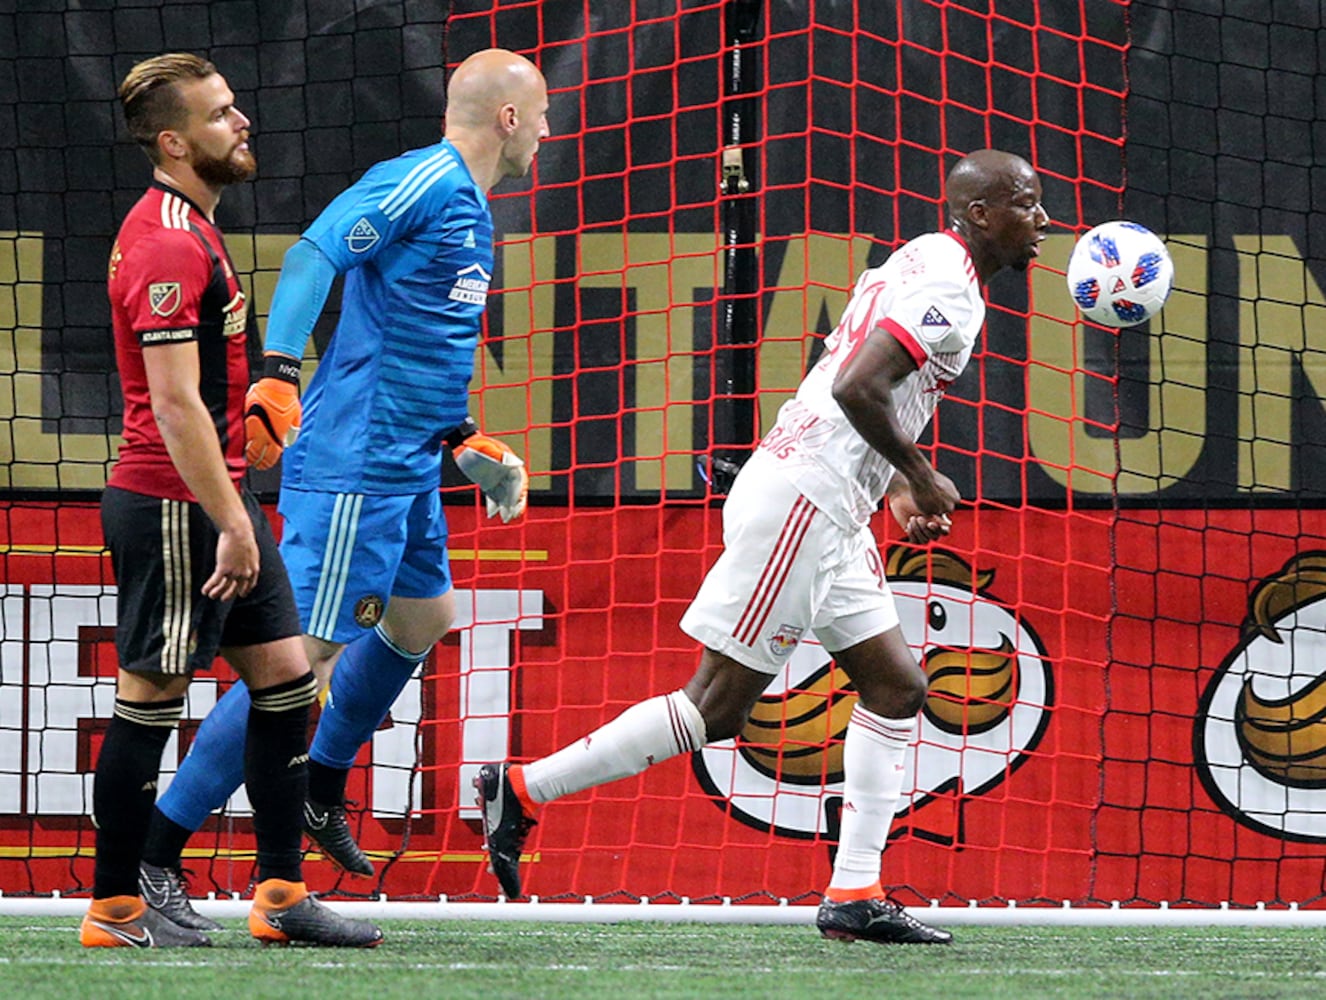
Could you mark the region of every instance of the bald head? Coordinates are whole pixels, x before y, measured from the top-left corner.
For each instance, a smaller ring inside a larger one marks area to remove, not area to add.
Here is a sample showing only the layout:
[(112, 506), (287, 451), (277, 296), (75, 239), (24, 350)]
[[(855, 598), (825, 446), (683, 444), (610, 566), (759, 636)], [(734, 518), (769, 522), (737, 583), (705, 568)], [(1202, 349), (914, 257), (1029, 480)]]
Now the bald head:
[(950, 170), (946, 185), (946, 199), (952, 226), (967, 242), (979, 278), (983, 282), (1005, 266), (1024, 271), (1035, 256), (1049, 220), (1041, 203), (1042, 191), (1040, 179), (1030, 164), (1020, 156), (996, 149), (982, 149), (965, 156)]
[(967, 155), (954, 166), (948, 176), (946, 188), (947, 204), (951, 218), (955, 220), (966, 218), (970, 206), (977, 201), (1006, 201), (1030, 179), (1035, 176), (1033, 169), (1021, 156), (995, 149), (982, 149)]
[(541, 140), (549, 135), (546, 115), (548, 108), (547, 85), (541, 72), (526, 58), (505, 49), (487, 49), (471, 55), (456, 68), (448, 84), (444, 136), (457, 148), (474, 178), (487, 192), (503, 177), (521, 177), (528, 173)]
[(447, 87), (447, 105), (446, 114), (448, 126), (476, 128), (486, 126), (495, 121), (502, 106), (509, 103), (519, 103), (540, 92), (547, 93), (541, 72), (527, 58), (508, 50), (493, 48), (475, 53), (464, 60), (454, 72)]

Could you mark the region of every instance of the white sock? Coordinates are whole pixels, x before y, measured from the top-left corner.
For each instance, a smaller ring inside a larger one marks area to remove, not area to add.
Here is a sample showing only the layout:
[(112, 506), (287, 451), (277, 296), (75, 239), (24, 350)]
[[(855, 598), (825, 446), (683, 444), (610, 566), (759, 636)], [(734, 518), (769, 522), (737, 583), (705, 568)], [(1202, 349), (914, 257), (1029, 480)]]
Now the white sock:
[(858, 703), (850, 718), (844, 742), (844, 784), (839, 841), (830, 885), (830, 889), (857, 889), (869, 887), (880, 880), (882, 854), (894, 816), (904, 776), (904, 758), (916, 725), (916, 719), (887, 719), (865, 710)]
[(522, 772), (529, 796), (536, 803), (547, 802), (577, 791), (641, 772), (649, 766), (682, 753), (699, 750), (707, 741), (704, 721), (698, 709), (682, 691), (678, 690), (636, 704), (602, 727), (561, 750), (523, 767)]

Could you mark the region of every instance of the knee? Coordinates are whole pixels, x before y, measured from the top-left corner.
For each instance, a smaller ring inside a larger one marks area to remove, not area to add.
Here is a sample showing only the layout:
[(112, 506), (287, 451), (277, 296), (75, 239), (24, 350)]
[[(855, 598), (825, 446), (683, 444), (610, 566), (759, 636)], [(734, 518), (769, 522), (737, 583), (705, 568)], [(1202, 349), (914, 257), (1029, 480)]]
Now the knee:
[(402, 607), (393, 615), (393, 608), (398, 602), (394, 601), (389, 605), (380, 627), (384, 635), (393, 645), (410, 654), (417, 655), (425, 654), (452, 629), (455, 617), (454, 603), (447, 594), (447, 600), (425, 601), (411, 601), (408, 608)]
[(705, 723), (705, 736), (710, 743), (734, 738), (742, 731), (750, 714), (751, 706), (739, 706), (711, 704), (699, 706), (701, 715)]
[(873, 681), (857, 685), (862, 706), (871, 712), (886, 718), (909, 718), (916, 715), (924, 705), (928, 690), (928, 682), (924, 670), (914, 662), (904, 665), (896, 665)]

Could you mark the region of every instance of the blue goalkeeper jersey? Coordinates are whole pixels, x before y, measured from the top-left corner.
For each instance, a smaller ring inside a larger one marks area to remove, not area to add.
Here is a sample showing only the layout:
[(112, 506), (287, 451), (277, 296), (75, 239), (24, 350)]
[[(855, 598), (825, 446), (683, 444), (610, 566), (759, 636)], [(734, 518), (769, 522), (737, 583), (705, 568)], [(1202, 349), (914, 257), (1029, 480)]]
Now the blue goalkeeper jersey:
[(442, 437), (465, 418), (476, 348), (493, 268), (493, 224), (485, 193), (476, 185), (457, 150), (446, 141), (377, 164), (327, 206), (302, 237), (316, 245), (344, 278), (340, 320), (303, 399), (302, 433), (284, 454), (282, 487), (378, 494), (416, 493), (439, 487)]

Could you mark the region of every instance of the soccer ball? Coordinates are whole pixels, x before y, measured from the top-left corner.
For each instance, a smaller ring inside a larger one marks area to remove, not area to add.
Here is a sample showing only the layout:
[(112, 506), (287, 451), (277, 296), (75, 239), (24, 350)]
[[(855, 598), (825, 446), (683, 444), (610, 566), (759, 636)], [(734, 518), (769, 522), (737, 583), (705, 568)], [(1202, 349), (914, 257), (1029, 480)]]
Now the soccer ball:
[(1085, 317), (1104, 326), (1119, 328), (1143, 324), (1160, 311), (1170, 293), (1173, 281), (1173, 263), (1163, 242), (1146, 227), (1131, 221), (1116, 220), (1100, 224), (1085, 233), (1076, 244), (1067, 265), (1066, 278), (1070, 293)]

